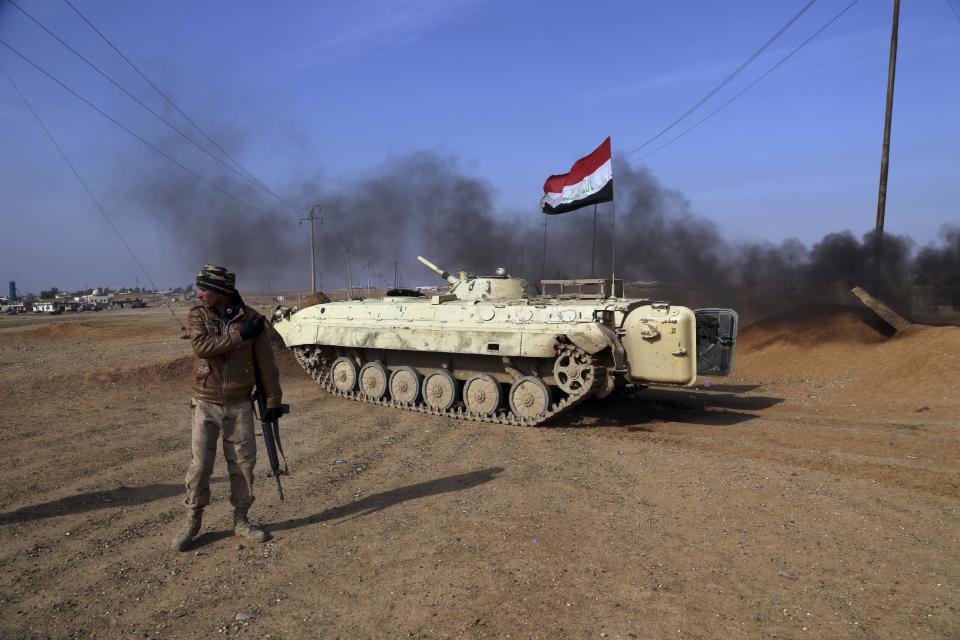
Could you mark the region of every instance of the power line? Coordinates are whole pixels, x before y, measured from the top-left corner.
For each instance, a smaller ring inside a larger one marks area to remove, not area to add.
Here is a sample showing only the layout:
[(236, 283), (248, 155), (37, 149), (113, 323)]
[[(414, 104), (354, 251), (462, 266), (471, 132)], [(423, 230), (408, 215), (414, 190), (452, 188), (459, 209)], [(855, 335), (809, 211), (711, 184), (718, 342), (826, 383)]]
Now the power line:
[(944, 1), (950, 9), (953, 14), (957, 19), (959, 22), (960, 20), (960, 14), (954, 6), (951, 0), (944, 0)]
[(724, 87), (768, 48), (814, 4), (817, 0), (811, 0), (755, 51), (736, 69), (702, 98), (675, 120), (655, 135), (627, 153), (627, 158), (656, 140), (669, 131), (700, 107)]
[(51, 74), (4, 40), (0, 39), (0, 43), (63, 88), (108, 120), (172, 163), (223, 195), (251, 209), (264, 216), (280, 222), (289, 222), (289, 220), (277, 217), (264, 211), (252, 204), (225, 190), (188, 167), (154, 145), (141, 136), (130, 129), (108, 114)]
[(300, 211), (306, 208), (292, 203), (275, 193), (259, 180), (237, 160), (230, 154), (212, 137), (189, 116), (110, 40), (69, 0), (63, 1), (110, 47), (181, 116), (206, 138), (206, 140), (257, 184), (269, 193), (295, 210)]
[(634, 164), (654, 154), (678, 140), (698, 127), (729, 105), (769, 75), (830, 26), (856, 4), (859, 0), (854, 0), (794, 49), (756, 79), (735, 95), (706, 116), (678, 135), (651, 151), (628, 163)]
[[(150, 283), (155, 292), (159, 289), (140, 260), (126, 241), (99, 201), (82, 177), (63, 149), (24, 94), (1, 63), (0, 70), (9, 82), (55, 147), (63, 159), (93, 202), (103, 217), (107, 222), (140, 270)], [(180, 326), (182, 331), (186, 333), (186, 329), (171, 307), (167, 307)]]
[(39, 27), (122, 92), (165, 125), (208, 156), (239, 177), (247, 181), (254, 186), (264, 190), (272, 195), (280, 201), (294, 208), (282, 198), (251, 177), (245, 175), (214, 154), (150, 107), (56, 34), (47, 27), (34, 16), (20, 6), (13, 0), (8, 0), (10, 4), (33, 22)]

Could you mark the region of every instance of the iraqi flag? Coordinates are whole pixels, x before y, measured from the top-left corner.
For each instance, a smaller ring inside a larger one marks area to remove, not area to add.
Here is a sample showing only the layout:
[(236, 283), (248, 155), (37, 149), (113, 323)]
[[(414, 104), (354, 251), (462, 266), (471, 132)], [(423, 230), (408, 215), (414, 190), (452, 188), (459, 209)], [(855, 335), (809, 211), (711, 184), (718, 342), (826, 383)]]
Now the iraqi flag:
[(541, 201), (542, 212), (546, 214), (559, 214), (575, 210), (596, 203), (613, 201), (613, 183), (611, 153), (611, 140), (608, 136), (601, 145), (590, 154), (576, 161), (568, 173), (549, 176), (544, 185), (544, 196)]

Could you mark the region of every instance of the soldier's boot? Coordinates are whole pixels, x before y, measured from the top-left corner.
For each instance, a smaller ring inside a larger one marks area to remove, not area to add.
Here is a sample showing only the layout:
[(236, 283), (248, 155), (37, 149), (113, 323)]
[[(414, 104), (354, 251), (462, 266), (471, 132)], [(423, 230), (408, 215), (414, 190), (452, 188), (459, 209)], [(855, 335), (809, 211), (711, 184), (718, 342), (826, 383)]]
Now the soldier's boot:
[(181, 552), (187, 550), (192, 539), (199, 533), (202, 522), (203, 508), (191, 509), (184, 524), (182, 530), (175, 535), (171, 543), (173, 548)]
[(249, 521), (247, 508), (236, 508), (234, 511), (234, 531), (235, 535), (244, 537), (256, 542), (265, 542), (270, 538), (269, 534), (261, 528)]

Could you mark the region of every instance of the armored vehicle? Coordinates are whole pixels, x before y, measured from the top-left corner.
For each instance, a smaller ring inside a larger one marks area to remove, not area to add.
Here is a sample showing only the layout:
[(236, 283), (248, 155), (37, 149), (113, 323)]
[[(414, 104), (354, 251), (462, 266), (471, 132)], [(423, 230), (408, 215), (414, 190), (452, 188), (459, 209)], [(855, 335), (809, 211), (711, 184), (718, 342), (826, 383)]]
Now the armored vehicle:
[(553, 296), (543, 295), (525, 279), (510, 277), (502, 267), (493, 276), (451, 275), (421, 257), (417, 258), (449, 283), (447, 292), (427, 297), (417, 290), (392, 289), (381, 299), (323, 302), (299, 310), (278, 308), (273, 317), (274, 326), (302, 366), (327, 391), (337, 396), (396, 408), (477, 421), (537, 426), (592, 396), (603, 399), (625, 384), (693, 386), (698, 375), (721, 376), (730, 373), (734, 360), (738, 315), (731, 309), (691, 309), (662, 302), (617, 296), (611, 281), (583, 280), (576, 291), (563, 290)]

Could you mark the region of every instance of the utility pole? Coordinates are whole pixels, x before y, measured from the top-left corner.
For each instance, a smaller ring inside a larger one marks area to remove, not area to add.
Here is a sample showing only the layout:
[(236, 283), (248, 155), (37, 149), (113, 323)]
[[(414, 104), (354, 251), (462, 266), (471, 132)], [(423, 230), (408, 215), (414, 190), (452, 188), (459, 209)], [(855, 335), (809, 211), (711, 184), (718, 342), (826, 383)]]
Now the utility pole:
[(308, 217), (300, 219), (300, 221), (310, 221), (310, 237), (311, 259), (311, 285), (313, 294), (317, 291), (316, 270), (315, 250), (314, 231), (314, 222), (318, 219), (322, 225), (323, 219), (319, 215), (322, 207), (318, 204), (313, 206)]
[(394, 287), (395, 289), (399, 287), (399, 280), (398, 263), (399, 262), (395, 261), (393, 262), (394, 268)]
[(366, 262), (367, 282), (366, 293), (369, 297), (371, 288), (371, 261)]
[(900, 0), (894, 0), (888, 72), (888, 84), (887, 91), (880, 178), (876, 223), (876, 257), (879, 262), (882, 248), (885, 214), (887, 185), (889, 162), (889, 152), (891, 129), (898, 37), (898, 28)]

